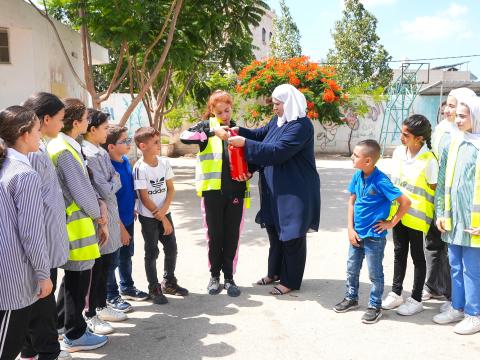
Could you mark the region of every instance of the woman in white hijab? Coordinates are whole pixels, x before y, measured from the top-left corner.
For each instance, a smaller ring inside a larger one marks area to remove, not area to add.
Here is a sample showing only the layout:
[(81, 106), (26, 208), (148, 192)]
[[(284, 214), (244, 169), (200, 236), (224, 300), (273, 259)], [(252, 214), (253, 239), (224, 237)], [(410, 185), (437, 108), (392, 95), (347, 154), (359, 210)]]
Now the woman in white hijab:
[[(441, 235), (436, 226), (431, 226), (425, 238), (425, 256), (427, 268), (427, 272), (426, 279), (422, 296), (422, 300), (428, 300), (432, 298), (445, 298), (450, 301), (451, 292), (450, 270), (447, 251), (447, 244), (441, 240)], [(449, 146), (451, 142), (452, 134), (458, 133), (458, 129), (455, 124), (456, 110), (459, 99), (470, 97), (476, 97), (475, 93), (470, 89), (466, 88), (458, 88), (451, 91), (448, 95), (444, 110), (444, 118), (435, 128), (432, 139), (433, 150), (438, 160), (440, 171), (445, 171)], [(441, 310), (446, 310), (451, 302), (447, 301), (442, 306)]]
[(457, 99), (456, 122), (459, 133), (453, 137), (449, 149), (446, 170), (439, 173), (436, 198), (437, 227), (443, 233), (442, 238), (448, 245), (448, 253), (451, 270), (452, 293), (451, 304), (445, 312), (436, 315), (433, 319), (436, 323), (443, 324), (459, 322), (453, 329), (457, 334), (471, 334), (480, 331), (480, 98), (471, 96)]
[(320, 180), (315, 166), (314, 149), (314, 132), (311, 120), (306, 117), (306, 101), (304, 95), (290, 84), (284, 84), (276, 87), (272, 94), (274, 116), (266, 126), (256, 129), (238, 128), (238, 136), (230, 138), (229, 143), (237, 147), (244, 147), (247, 162), (258, 166), (260, 177), (259, 183), (261, 198), (261, 207), (256, 217), (256, 222), (267, 229), (270, 244), (267, 275), (258, 281), (258, 285), (265, 285), (280, 281), (271, 291), (271, 295), (282, 295), (301, 288), (306, 258), (306, 233), (310, 231), (318, 231), (320, 214)]

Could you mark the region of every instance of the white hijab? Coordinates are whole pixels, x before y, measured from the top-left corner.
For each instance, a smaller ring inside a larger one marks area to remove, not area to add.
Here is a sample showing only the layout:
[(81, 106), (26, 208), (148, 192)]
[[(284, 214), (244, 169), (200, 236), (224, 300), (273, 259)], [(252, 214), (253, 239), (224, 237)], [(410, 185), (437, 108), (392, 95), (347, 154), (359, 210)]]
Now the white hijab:
[(476, 96), (469, 96), (465, 97), (457, 97), (457, 110), (460, 104), (465, 104), (469, 108), (472, 124), (472, 132), (462, 132), (463, 140), (471, 143), (480, 150), (480, 98)]
[(278, 117), (277, 122), (277, 126), (280, 127), (286, 122), (289, 122), (306, 116), (306, 112), (307, 104), (305, 97), (300, 91), (293, 86), (289, 84), (282, 84), (275, 88), (271, 97), (283, 103), (284, 108), (284, 112), (282, 117)]
[(464, 88), (459, 88), (451, 90), (448, 96), (452, 96), (456, 98), (456, 99), (461, 98), (469, 97), (472, 96), (476, 96), (475, 92), (472, 90), (468, 88), (462, 87)]
[[(474, 91), (468, 88), (462, 87), (464, 88), (459, 88), (451, 90), (448, 95), (453, 97), (457, 99), (457, 106), (460, 98), (461, 99), (469, 97), (476, 97), (476, 95)], [(451, 122), (449, 120), (445, 119), (438, 123), (438, 124), (436, 128), (443, 130), (448, 133), (459, 131), (455, 123), (455, 121)]]

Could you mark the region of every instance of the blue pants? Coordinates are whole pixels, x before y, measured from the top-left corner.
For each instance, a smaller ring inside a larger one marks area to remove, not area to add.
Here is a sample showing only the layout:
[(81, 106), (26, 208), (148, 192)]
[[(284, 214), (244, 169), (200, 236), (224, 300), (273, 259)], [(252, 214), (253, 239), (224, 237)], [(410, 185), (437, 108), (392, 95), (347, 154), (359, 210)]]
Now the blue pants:
[(116, 252), (112, 254), (111, 261), (107, 277), (107, 300), (112, 300), (119, 296), (119, 288), (116, 281), (115, 271), (118, 266), (120, 281), (120, 291), (124, 292), (125, 291), (134, 289), (134, 282), (132, 278), (132, 261), (131, 259), (134, 254), (134, 223), (133, 223), (125, 228), (131, 236), (131, 239), (129, 245), (120, 247)]
[(350, 245), (347, 264), (347, 277), (345, 298), (351, 300), (358, 300), (359, 281), (359, 277), (364, 257), (366, 257), (370, 280), (372, 284), (369, 301), (369, 307), (380, 308), (382, 303), (382, 297), (384, 288), (383, 259), (386, 242), (386, 238), (364, 238), (360, 243), (359, 247)]
[(464, 309), (465, 313), (472, 316), (476, 316), (480, 315), (480, 248), (477, 248), (448, 244), (449, 259), (451, 268), (452, 294), (452, 304), (453, 308), (459, 310)]

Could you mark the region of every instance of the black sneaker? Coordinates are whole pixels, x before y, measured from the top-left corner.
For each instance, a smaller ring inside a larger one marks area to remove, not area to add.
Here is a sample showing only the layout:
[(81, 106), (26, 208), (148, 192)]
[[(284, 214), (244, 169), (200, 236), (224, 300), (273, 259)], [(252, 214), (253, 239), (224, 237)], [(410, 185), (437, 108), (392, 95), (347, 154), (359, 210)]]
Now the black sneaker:
[(161, 286), (160, 285), (155, 288), (155, 289), (150, 291), (149, 294), (154, 304), (159, 304), (159, 305), (168, 303), (168, 300), (162, 292)]
[(219, 277), (211, 277), (208, 284), (207, 289), (207, 290), (210, 295), (214, 295), (218, 294), (221, 290), (220, 286)]
[(127, 300), (140, 301), (148, 300), (150, 295), (134, 287), (133, 288), (125, 290), (126, 291), (121, 291), (120, 294), (123, 298)]
[(224, 289), (228, 290), (227, 291), (228, 296), (233, 297), (238, 297), (241, 293), (240, 289), (238, 287), (235, 283), (233, 279), (225, 279)]
[(366, 324), (373, 324), (375, 323), (381, 318), (382, 314), (381, 308), (375, 308), (369, 307), (362, 317), (362, 322)]
[(164, 279), (161, 284), (161, 288), (163, 292), (163, 293), (171, 295), (182, 296), (187, 296), (189, 292), (188, 291), (188, 290), (178, 285), (176, 277), (172, 280), (170, 280)]
[(358, 308), (358, 300), (352, 300), (344, 298), (342, 301), (334, 306), (333, 310), (338, 313), (342, 313)]

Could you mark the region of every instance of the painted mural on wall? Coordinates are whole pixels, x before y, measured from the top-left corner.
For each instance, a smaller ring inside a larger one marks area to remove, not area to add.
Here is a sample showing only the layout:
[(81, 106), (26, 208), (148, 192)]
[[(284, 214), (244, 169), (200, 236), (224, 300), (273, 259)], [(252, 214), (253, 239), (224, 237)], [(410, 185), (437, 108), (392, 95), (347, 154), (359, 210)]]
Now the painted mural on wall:
[[(130, 94), (112, 94), (107, 101), (102, 103), (102, 111), (106, 112), (110, 114), (110, 119), (112, 123), (118, 123), (128, 107), (131, 102), (131, 98)], [(144, 126), (149, 126), (148, 118), (145, 107), (142, 102), (140, 102), (130, 116), (126, 124), (130, 138), (138, 128)]]
[[(314, 122), (315, 134), (315, 150), (319, 153), (326, 153), (349, 154), (348, 142), (351, 134), (351, 148), (360, 141), (366, 139), (372, 139), (379, 140), (383, 121), (384, 121), (385, 103), (375, 103), (372, 101), (369, 105), (369, 110), (367, 114), (361, 117), (348, 112), (345, 114), (346, 124), (341, 126), (335, 125), (324, 125)], [(438, 108), (441, 101), (440, 96), (418, 96), (410, 110), (410, 114), (417, 113), (424, 115), (429, 119), (433, 128), (437, 123)], [(387, 138), (387, 147), (392, 147), (400, 144), (400, 133)], [(390, 120), (390, 128), (394, 128), (393, 120)]]

